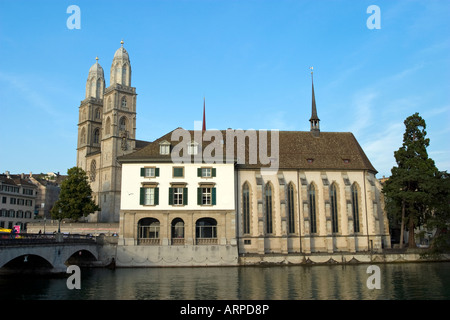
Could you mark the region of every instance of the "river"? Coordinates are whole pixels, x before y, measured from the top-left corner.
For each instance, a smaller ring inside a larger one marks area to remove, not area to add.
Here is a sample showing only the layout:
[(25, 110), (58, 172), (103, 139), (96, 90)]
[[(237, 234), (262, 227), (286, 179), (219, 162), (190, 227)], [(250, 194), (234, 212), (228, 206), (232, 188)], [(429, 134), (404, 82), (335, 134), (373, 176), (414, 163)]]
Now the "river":
[(450, 300), (450, 262), (421, 263), (401, 263), (379, 264), (379, 288), (369, 288), (367, 282), (372, 273), (368, 273), (368, 264), (349, 265), (281, 266), (259, 267), (218, 267), (196, 268), (152, 268), (80, 269), (80, 289), (68, 289), (66, 277), (0, 276), (0, 299), (41, 300), (205, 300), (413, 300), (417, 299), (436, 300)]

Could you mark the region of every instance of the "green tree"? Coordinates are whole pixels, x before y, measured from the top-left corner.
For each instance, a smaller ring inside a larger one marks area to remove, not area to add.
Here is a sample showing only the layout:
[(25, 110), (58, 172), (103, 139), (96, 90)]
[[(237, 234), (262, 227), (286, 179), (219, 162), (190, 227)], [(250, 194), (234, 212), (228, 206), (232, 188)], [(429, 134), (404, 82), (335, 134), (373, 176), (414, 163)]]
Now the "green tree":
[(436, 183), (434, 193), (434, 198), (433, 213), (426, 226), (430, 229), (435, 229), (435, 234), (431, 246), (432, 251), (438, 253), (450, 250), (450, 234), (449, 230), (450, 222), (450, 175), (445, 171), (443, 172), (439, 172), (436, 177)]
[(407, 118), (404, 122), (406, 128), (403, 137), (403, 143), (399, 150), (394, 152), (394, 155), (397, 165), (391, 169), (391, 176), (384, 185), (383, 190), (389, 204), (390, 213), (397, 217), (400, 217), (401, 223), (401, 227), (400, 248), (403, 244), (403, 231), (406, 225), (409, 232), (408, 246), (412, 248), (416, 247), (414, 233), (414, 229), (424, 224), (431, 215), (435, 199), (437, 184), (436, 178), (438, 171), (433, 160), (428, 157), (427, 151), (430, 141), (426, 136), (426, 124), (424, 119), (417, 112)]
[(51, 211), (52, 218), (60, 221), (67, 218), (76, 221), (80, 218), (96, 211), (100, 211), (100, 209), (91, 198), (92, 190), (88, 182), (88, 179), (85, 171), (78, 167), (74, 167), (67, 170), (68, 176), (62, 183), (59, 198), (55, 203)]

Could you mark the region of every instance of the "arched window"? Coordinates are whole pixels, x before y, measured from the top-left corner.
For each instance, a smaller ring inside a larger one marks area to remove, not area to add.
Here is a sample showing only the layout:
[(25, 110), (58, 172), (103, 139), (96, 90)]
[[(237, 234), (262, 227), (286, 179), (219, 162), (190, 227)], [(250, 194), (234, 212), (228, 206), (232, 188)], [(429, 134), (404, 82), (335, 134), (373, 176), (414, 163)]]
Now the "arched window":
[(184, 221), (180, 218), (175, 218), (172, 222), (171, 226), (172, 232), (172, 243), (173, 245), (180, 244), (184, 244)]
[(267, 183), (265, 189), (265, 199), (266, 219), (266, 233), (270, 234), (273, 233), (273, 219), (272, 215), (273, 211), (272, 204), (272, 189), (270, 183)]
[(126, 78), (127, 67), (125, 63), (122, 68), (122, 79), (121, 84), (123, 85), (127, 85)]
[(249, 187), (247, 182), (246, 182), (243, 187), (242, 201), (243, 205), (243, 233), (245, 234), (249, 234), (250, 232), (250, 192)]
[(126, 131), (127, 126), (127, 122), (126, 117), (121, 117), (119, 121), (119, 130), (122, 131)]
[(308, 191), (309, 204), (309, 208), (310, 228), (310, 233), (317, 233), (316, 211), (316, 193), (314, 184), (310, 184)]
[(356, 184), (355, 182), (352, 186), (351, 190), (352, 198), (352, 207), (354, 232), (360, 232), (359, 219), (359, 212), (358, 193), (358, 189)]
[(139, 220), (138, 225), (138, 244), (151, 244), (155, 245), (159, 244), (160, 230), (160, 221), (154, 218), (144, 218)]
[(91, 182), (94, 182), (96, 177), (96, 160), (92, 160), (91, 163), (90, 174), (90, 178)]
[(199, 244), (216, 244), (217, 242), (217, 222), (215, 219), (211, 218), (201, 218), (196, 221), (196, 243)]
[(95, 111), (95, 119), (100, 119), (101, 117), (101, 115), (100, 108), (96, 108)]
[(85, 128), (82, 128), (80, 138), (80, 144), (82, 145), (86, 143), (86, 132)]
[(101, 80), (99, 77), (96, 82), (96, 95), (95, 97), (100, 99), (101, 97), (102, 99), (101, 94)]
[(288, 232), (291, 233), (295, 233), (295, 209), (294, 187), (293, 183), (289, 183), (287, 192), (288, 220)]
[(107, 101), (107, 110), (110, 110), (112, 107), (112, 101), (110, 96)]
[(121, 106), (123, 109), (127, 109), (127, 100), (125, 96), (123, 97), (122, 98), (121, 102)]
[(96, 144), (98, 144), (100, 141), (100, 131), (97, 127), (94, 131), (94, 141), (92, 141)]
[(111, 121), (109, 117), (107, 117), (106, 121), (105, 130), (105, 134), (108, 135), (111, 133)]
[(332, 231), (334, 233), (338, 232), (338, 209), (337, 200), (338, 202), (337, 195), (337, 189), (335, 184), (333, 183), (330, 188), (330, 199), (331, 211)]

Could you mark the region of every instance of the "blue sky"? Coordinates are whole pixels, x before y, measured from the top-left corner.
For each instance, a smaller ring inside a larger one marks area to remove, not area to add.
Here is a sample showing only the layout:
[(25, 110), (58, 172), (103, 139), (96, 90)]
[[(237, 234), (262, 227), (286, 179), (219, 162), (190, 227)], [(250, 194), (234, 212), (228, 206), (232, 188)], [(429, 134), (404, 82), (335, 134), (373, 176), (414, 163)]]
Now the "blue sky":
[[(0, 0), (0, 111), (2, 132), (0, 136), (0, 173), (8, 170), (14, 173), (65, 172), (76, 163), (78, 108), (85, 95), (85, 87), (89, 69), (97, 56), (104, 70), (107, 87), (113, 56), (123, 38), (131, 59), (133, 85), (137, 92), (137, 139), (151, 141), (178, 127), (194, 129), (194, 121), (201, 121), (204, 95), (206, 99), (207, 125), (209, 129), (255, 129), (308, 130), (311, 107), (311, 85), (310, 66), (314, 66), (314, 84), (321, 131), (353, 132), (374, 166), (379, 172), (377, 177), (388, 176), (395, 161), (392, 153), (401, 146), (405, 119), (417, 111), (424, 118), (431, 143), (428, 152), (440, 170), (450, 170), (450, 0), (419, 1), (343, 0), (329, 1), (244, 0), (88, 1), (34, 1)], [(70, 5), (78, 5), (81, 11), (79, 29), (68, 29), (66, 22), (71, 15), (65, 12)], [(381, 29), (368, 29), (366, 21), (372, 15), (366, 11), (371, 4), (380, 7)]]

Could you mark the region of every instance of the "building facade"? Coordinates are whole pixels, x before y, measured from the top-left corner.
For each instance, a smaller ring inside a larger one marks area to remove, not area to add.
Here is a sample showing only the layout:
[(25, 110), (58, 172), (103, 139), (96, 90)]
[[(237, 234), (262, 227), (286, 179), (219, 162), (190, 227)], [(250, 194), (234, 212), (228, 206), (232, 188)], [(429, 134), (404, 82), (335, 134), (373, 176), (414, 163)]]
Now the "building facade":
[[(122, 165), (122, 190), (119, 246), (124, 254), (124, 260), (136, 255), (149, 262), (153, 258), (166, 261), (189, 253), (192, 260), (200, 260), (221, 247), (228, 248), (237, 256), (278, 254), (351, 253), (377, 251), (390, 246), (389, 228), (379, 181), (376, 177), (376, 171), (351, 132), (320, 132), (313, 87), (313, 96), (310, 131), (246, 131), (229, 129), (221, 131), (190, 131), (179, 128), (161, 137), (140, 150), (117, 159)], [(224, 256), (215, 256), (216, 260), (231, 261), (229, 251), (223, 250)]]
[(21, 232), (27, 230), (27, 223), (32, 222), (35, 215), (35, 211), (37, 192), (37, 186), (32, 183), (27, 176), (23, 174), (19, 175), (13, 175), (6, 171), (5, 174), (0, 174), (0, 228), (12, 229), (15, 226), (19, 226)]
[(121, 179), (121, 167), (117, 161), (117, 157), (133, 152), (146, 142), (136, 141), (136, 88), (131, 86), (131, 65), (128, 53), (123, 46), (123, 40), (119, 49), (115, 52), (110, 71), (110, 82), (108, 87), (105, 86), (105, 78), (103, 69), (97, 61), (90, 69), (88, 75), (85, 98), (80, 104), (79, 110), (77, 154), (77, 166), (87, 172), (93, 192), (93, 198), (102, 210), (88, 215), (88, 222), (119, 222)]

